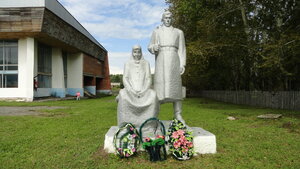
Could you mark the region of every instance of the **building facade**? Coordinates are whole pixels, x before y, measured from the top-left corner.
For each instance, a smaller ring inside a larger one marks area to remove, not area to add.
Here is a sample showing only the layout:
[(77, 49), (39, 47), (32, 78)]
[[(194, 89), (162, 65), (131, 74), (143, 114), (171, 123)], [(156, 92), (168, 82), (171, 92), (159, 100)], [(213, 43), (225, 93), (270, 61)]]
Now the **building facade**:
[(42, 97), (51, 96), (58, 97), (75, 96), (78, 91), (83, 95), (85, 90), (93, 94), (111, 92), (107, 51), (60, 3), (55, 0), (0, 0), (0, 99), (19, 99), (28, 101), (32, 101), (35, 97)]

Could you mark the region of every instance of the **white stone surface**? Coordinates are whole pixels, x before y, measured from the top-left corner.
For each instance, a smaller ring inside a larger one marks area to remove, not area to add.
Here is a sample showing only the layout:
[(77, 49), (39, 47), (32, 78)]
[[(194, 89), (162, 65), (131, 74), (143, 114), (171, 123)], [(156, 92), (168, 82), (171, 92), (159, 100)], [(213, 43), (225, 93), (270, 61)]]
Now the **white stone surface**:
[(111, 153), (115, 153), (115, 149), (114, 145), (113, 140), (115, 134), (118, 130), (118, 127), (116, 126), (112, 126), (108, 131), (105, 136), (104, 149), (106, 152)]
[(5, 6), (5, 8), (10, 7), (45, 7), (45, 0), (1, 0), (0, 2), (0, 6), (4, 8)]
[(205, 130), (199, 127), (191, 127), (191, 128), (193, 131), (194, 139), (193, 141), (194, 145), (194, 149), (195, 153), (200, 154), (213, 154), (217, 152), (216, 149), (216, 136), (208, 131)]
[(183, 92), (181, 75), (185, 72), (186, 58), (186, 51), (185, 40), (183, 31), (172, 26), (172, 15), (169, 11), (165, 11), (162, 16), (162, 25), (157, 27), (153, 32), (151, 38), (150, 42), (148, 46), (148, 50), (151, 54), (155, 55), (155, 64), (154, 85), (154, 89), (161, 104), (169, 102), (173, 102), (174, 116), (175, 118), (185, 124), (185, 122), (181, 115), (182, 109), (182, 105), (181, 100), (185, 97)]
[(186, 63), (186, 51), (185, 40), (184, 35), (182, 31), (176, 28), (172, 27), (172, 15), (169, 11), (163, 12), (162, 20), (163, 24), (155, 29), (152, 34), (150, 42), (148, 46), (148, 50), (151, 54), (155, 55), (155, 64), (154, 85), (154, 89), (157, 93), (158, 101), (170, 101), (174, 102), (182, 99), (182, 83), (181, 76), (184, 72)]
[[(195, 155), (200, 154), (213, 154), (217, 152), (216, 149), (216, 139), (215, 135), (199, 127), (190, 127), (193, 131), (194, 141), (193, 139)], [(112, 126), (106, 134), (105, 136), (104, 149), (107, 153), (115, 153), (115, 149), (114, 147), (113, 140), (114, 134), (118, 131), (118, 127), (116, 126)], [(165, 125), (166, 122), (167, 121), (163, 121)], [(169, 126), (165, 126), (167, 130), (168, 127)], [(168, 146), (167, 149), (168, 151)]]
[(65, 88), (64, 77), (63, 65), (62, 50), (59, 48), (52, 48), (52, 88)]
[(83, 53), (74, 53), (76, 54), (72, 54), (68, 55), (67, 60), (67, 76), (68, 74), (67, 81), (67, 88), (83, 88)]
[(150, 118), (156, 117), (158, 116), (159, 108), (158, 100), (155, 91), (151, 89), (151, 75), (150, 66), (149, 62), (144, 59), (142, 54), (142, 50), (139, 45), (135, 45), (132, 49), (132, 54), (130, 58), (126, 63), (124, 67), (123, 79), (124, 89), (121, 89), (117, 98), (118, 102), (118, 109), (117, 107), (118, 115), (118, 126), (125, 122), (130, 123), (137, 127), (140, 127), (144, 121)]
[(186, 87), (184, 86), (182, 86), (182, 97), (185, 98), (186, 98)]

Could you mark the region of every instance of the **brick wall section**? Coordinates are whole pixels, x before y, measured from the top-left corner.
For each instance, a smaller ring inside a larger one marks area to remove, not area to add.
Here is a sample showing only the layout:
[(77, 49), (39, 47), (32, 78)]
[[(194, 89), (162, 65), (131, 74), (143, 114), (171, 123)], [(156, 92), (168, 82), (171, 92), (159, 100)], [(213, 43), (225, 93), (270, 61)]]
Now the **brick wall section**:
[(105, 76), (104, 75), (102, 69), (103, 71), (103, 61), (101, 61), (93, 57), (86, 54), (84, 54), (83, 69), (83, 73), (85, 74), (101, 77)]
[(111, 85), (110, 78), (109, 67), (108, 56), (106, 53), (104, 61), (104, 78), (103, 81), (102, 79), (99, 87), (100, 89), (98, 90), (111, 90)]
[[(90, 75), (95, 77), (93, 80), (92, 84), (94, 85), (96, 82), (96, 89), (99, 90), (111, 90), (110, 79), (109, 72), (109, 68), (108, 57), (109, 56), (105, 55), (104, 62), (97, 59), (93, 57), (86, 54), (84, 54), (83, 71), (83, 73), (86, 75)], [(89, 81), (88, 84), (86, 81), (86, 85), (89, 85)]]

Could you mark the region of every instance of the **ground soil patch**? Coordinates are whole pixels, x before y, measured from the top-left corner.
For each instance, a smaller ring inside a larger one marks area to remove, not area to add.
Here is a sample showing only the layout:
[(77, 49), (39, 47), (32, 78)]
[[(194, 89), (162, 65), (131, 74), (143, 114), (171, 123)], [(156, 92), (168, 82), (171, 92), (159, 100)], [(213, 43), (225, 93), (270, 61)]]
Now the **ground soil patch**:
[(17, 116), (34, 115), (39, 115), (43, 114), (43, 111), (41, 111), (47, 109), (45, 110), (61, 109), (66, 107), (50, 106), (43, 106), (23, 107), (5, 106), (4, 107), (0, 107), (0, 116)]

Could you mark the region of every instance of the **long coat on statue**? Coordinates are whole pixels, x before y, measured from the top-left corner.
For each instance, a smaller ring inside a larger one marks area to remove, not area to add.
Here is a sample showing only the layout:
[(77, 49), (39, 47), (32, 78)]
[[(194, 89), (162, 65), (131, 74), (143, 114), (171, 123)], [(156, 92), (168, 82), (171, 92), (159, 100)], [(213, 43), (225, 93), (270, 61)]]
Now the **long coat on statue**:
[[(150, 118), (157, 117), (158, 113), (158, 100), (156, 94), (154, 90), (150, 89), (151, 83), (151, 77), (150, 66), (148, 62), (142, 58), (140, 61), (136, 61), (132, 58), (125, 64), (124, 68), (123, 81), (125, 88), (120, 90), (118, 97), (118, 125), (121, 126), (124, 122), (131, 123), (137, 127), (140, 127), (142, 123), (146, 120)], [(132, 92), (132, 90), (139, 91), (143, 94), (139, 97)]]
[[(180, 67), (185, 66), (186, 62), (186, 52), (184, 35), (182, 31), (178, 29), (171, 26), (169, 27), (161, 26), (156, 29), (153, 32), (150, 43), (148, 47), (149, 52), (156, 55), (155, 62), (154, 88), (157, 94), (158, 98), (160, 102), (171, 102), (175, 101), (182, 100), (182, 83), (180, 71)], [(155, 44), (160, 46), (159, 52), (157, 54), (154, 50)]]

